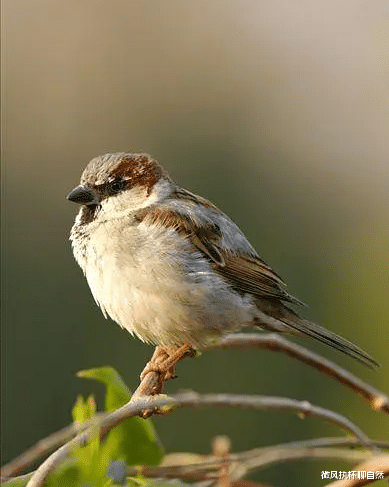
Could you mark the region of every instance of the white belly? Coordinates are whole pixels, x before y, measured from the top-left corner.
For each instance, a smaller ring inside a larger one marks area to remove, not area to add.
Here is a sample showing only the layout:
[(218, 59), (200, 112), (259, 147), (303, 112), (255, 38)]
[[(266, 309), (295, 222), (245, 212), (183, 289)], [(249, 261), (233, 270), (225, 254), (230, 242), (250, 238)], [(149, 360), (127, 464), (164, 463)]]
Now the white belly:
[(84, 271), (94, 297), (105, 315), (107, 314), (121, 326), (144, 341), (167, 346), (178, 346), (187, 341), (195, 347), (201, 347), (214, 338), (251, 323), (253, 319), (255, 307), (248, 295), (243, 297), (232, 291), (224, 280), (216, 274), (204, 256), (199, 252), (192, 251), (189, 243), (180, 236), (172, 229), (167, 230), (155, 227), (129, 226), (119, 233), (117, 224), (113, 221), (96, 228), (86, 250), (86, 263)]

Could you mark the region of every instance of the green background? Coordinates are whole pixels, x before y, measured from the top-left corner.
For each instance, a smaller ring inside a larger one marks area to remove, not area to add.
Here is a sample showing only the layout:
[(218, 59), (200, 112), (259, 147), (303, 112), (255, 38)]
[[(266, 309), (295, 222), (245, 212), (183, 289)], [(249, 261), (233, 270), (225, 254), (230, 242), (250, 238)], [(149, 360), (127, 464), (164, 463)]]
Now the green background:
[[(131, 389), (136, 387), (138, 374), (153, 350), (102, 317), (72, 256), (68, 236), (77, 208), (64, 197), (75, 186), (86, 163), (95, 155), (116, 151), (147, 151), (160, 160), (178, 183), (218, 204), (242, 229), (260, 254), (288, 283), (290, 292), (311, 305), (305, 315), (350, 339), (371, 353), (383, 366), (376, 373), (308, 339), (302, 343), (345, 366), (370, 383), (388, 392), (389, 254), (389, 37), (389, 13), (384, 1), (311, 2), (218, 0), (193, 2), (178, 0), (114, 1), (5, 0), (3, 8), (3, 194), (2, 451), (4, 463), (40, 439), (69, 423), (76, 394), (103, 393), (98, 385), (75, 378), (76, 370), (110, 364), (117, 369)], [(336, 382), (284, 355), (252, 351), (210, 351), (177, 366), (179, 378), (167, 386), (168, 393), (186, 388), (204, 392), (256, 393), (305, 399), (348, 416), (373, 438), (389, 440), (389, 421)], [(290, 413), (224, 410), (180, 410), (154, 421), (167, 451), (209, 452), (213, 435), (228, 434), (234, 451), (288, 441), (341, 434), (337, 428), (312, 418), (303, 421)], [(350, 470), (348, 465), (338, 462), (301, 461), (267, 469), (254, 477), (283, 487), (322, 485), (320, 470)]]

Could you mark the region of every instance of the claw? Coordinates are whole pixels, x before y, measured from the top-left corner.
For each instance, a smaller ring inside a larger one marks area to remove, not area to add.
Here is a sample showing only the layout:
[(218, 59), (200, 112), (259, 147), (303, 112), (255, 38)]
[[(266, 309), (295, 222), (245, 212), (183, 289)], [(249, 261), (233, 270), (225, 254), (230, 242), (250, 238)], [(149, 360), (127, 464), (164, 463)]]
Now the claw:
[(184, 343), (182, 346), (176, 349), (167, 349), (163, 347), (157, 346), (151, 359), (147, 364), (140, 375), (141, 382), (145, 379), (148, 374), (152, 372), (159, 374), (159, 383), (154, 392), (154, 394), (159, 394), (162, 392), (164, 383), (166, 380), (170, 380), (176, 378), (175, 371), (175, 364), (187, 356), (193, 357), (196, 353), (189, 343)]

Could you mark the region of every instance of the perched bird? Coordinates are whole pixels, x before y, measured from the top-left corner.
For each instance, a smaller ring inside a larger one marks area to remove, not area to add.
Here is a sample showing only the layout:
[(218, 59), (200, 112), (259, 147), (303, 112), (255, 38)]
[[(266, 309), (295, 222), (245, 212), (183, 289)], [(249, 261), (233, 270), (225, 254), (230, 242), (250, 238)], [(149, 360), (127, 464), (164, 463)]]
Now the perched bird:
[(75, 257), (85, 275), (95, 300), (107, 318), (107, 314), (122, 327), (146, 342), (155, 344), (168, 356), (179, 350), (201, 349), (226, 334), (247, 326), (256, 326), (272, 331), (312, 337), (369, 365), (377, 365), (373, 358), (357, 346), (336, 334), (298, 315), (288, 304), (300, 305), (304, 304), (286, 291), (284, 283), (274, 270), (261, 259), (236, 224), (212, 203), (182, 188), (173, 182), (160, 163), (145, 153), (114, 153), (97, 157), (91, 160), (82, 174), (80, 184), (68, 194), (67, 199), (81, 206), (70, 235)]

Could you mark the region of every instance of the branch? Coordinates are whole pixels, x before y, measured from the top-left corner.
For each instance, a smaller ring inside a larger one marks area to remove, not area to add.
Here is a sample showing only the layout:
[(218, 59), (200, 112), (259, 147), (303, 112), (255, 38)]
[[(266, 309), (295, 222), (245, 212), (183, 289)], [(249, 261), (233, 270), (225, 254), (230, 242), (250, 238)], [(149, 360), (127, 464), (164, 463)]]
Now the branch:
[(347, 432), (358, 438), (362, 445), (368, 448), (372, 448), (372, 442), (363, 432), (344, 416), (329, 410), (313, 405), (307, 401), (300, 401), (288, 398), (254, 395), (256, 396), (232, 394), (207, 394), (201, 395), (191, 392), (171, 396), (173, 400), (177, 401), (178, 405), (196, 408), (225, 406), (232, 407), (241, 407), (253, 409), (270, 410), (291, 410), (303, 417), (310, 416), (318, 417), (338, 425)]
[[(299, 401), (287, 398), (256, 396), (225, 394), (209, 394), (203, 395), (190, 392), (169, 397), (163, 396), (145, 397), (134, 402), (129, 402), (120, 408), (103, 416), (99, 422), (100, 434), (105, 435), (114, 427), (129, 418), (139, 414), (145, 410), (149, 411), (157, 408), (162, 412), (167, 412), (173, 407), (185, 407), (200, 408), (214, 406), (242, 407), (254, 409), (261, 409), (292, 410), (306, 416), (310, 415), (322, 418), (335, 424), (355, 436), (362, 445), (368, 448), (374, 448), (371, 440), (356, 426), (346, 418), (334, 412), (312, 405), (306, 401)], [(72, 440), (64, 445), (46, 459), (36, 471), (28, 483), (26, 487), (41, 487), (50, 473), (68, 456), (74, 446), (78, 445), (84, 446), (88, 443), (95, 428), (91, 428), (78, 435)]]
[[(235, 481), (258, 469), (266, 467), (271, 464), (305, 458), (317, 459), (321, 458), (341, 460), (351, 462), (366, 460), (373, 456), (371, 451), (363, 451), (354, 449), (360, 445), (356, 439), (349, 437), (336, 437), (332, 438), (322, 438), (293, 442), (266, 447), (261, 447), (238, 453), (233, 453), (228, 455), (229, 470), (228, 474), (231, 479)], [(141, 472), (144, 477), (151, 478), (169, 478), (193, 481), (214, 480), (220, 471), (220, 459), (215, 459), (214, 455), (202, 455), (190, 453), (172, 453), (165, 456), (162, 464), (155, 466), (143, 466)], [(136, 477), (140, 471), (138, 467), (128, 467), (126, 474), (130, 477)], [(374, 446), (378, 449), (389, 449), (389, 444), (382, 442), (374, 442)], [(30, 478), (34, 472), (21, 476), (17, 479)], [(8, 479), (4, 477), (3, 482)]]
[[(263, 334), (250, 334), (242, 333), (229, 335), (208, 348), (221, 348), (226, 349), (247, 347), (265, 349), (280, 352), (298, 359), (303, 362), (315, 368), (320, 372), (332, 377), (358, 393), (368, 401), (373, 410), (382, 410), (389, 413), (389, 397), (377, 389), (374, 388), (343, 368), (327, 359), (295, 343), (288, 340), (277, 333)], [(161, 375), (156, 371), (151, 371), (146, 374), (138, 387), (134, 393), (131, 401), (134, 402), (143, 397), (152, 395), (161, 388)], [(150, 411), (144, 411), (143, 417), (150, 417)], [(155, 361), (157, 364), (161, 357), (157, 357)]]
[[(10, 477), (14, 477), (25, 469), (39, 458), (54, 450), (74, 437), (75, 435), (88, 428), (93, 422), (86, 421), (81, 424), (72, 424), (40, 440), (34, 445), (26, 450), (17, 457), (1, 468), (1, 482), (3, 482)], [(100, 417), (102, 413), (99, 413), (95, 416)]]
[(372, 410), (382, 410), (389, 413), (389, 397), (380, 391), (371, 386), (338, 365), (323, 357), (291, 341), (276, 333), (264, 334), (249, 334), (242, 333), (238, 334), (232, 334), (225, 337), (219, 342), (212, 347), (215, 348), (231, 349), (236, 348), (258, 348), (281, 352), (298, 359), (303, 362), (315, 368), (324, 374), (329, 375), (356, 392), (363, 396), (370, 404)]
[[(373, 451), (366, 451), (356, 450), (355, 447), (361, 444), (354, 438), (336, 437), (338, 438), (325, 438), (286, 443), (269, 447), (263, 447), (254, 449), (243, 453), (242, 458), (250, 472), (275, 463), (305, 458), (322, 458), (339, 460), (340, 459), (350, 462), (365, 460), (372, 457)], [(381, 447), (380, 443), (374, 443), (374, 447), (377, 449)]]
[[(237, 480), (260, 468), (264, 468), (272, 464), (306, 458), (322, 458), (348, 461), (353, 463), (359, 461), (370, 459), (372, 455), (371, 451), (363, 451), (354, 449), (359, 444), (352, 438), (338, 437), (334, 438), (325, 438), (293, 442), (266, 447), (257, 448), (239, 453), (228, 454), (229, 470), (228, 474), (232, 480)], [(142, 467), (142, 475), (149, 478), (175, 478), (193, 481), (214, 480), (218, 475), (220, 468), (220, 460), (211, 455), (206, 456), (183, 453), (173, 453), (165, 457), (161, 465), (152, 467)], [(127, 476), (134, 477), (139, 473), (139, 468), (130, 466), (127, 470)], [(388, 447), (377, 442), (376, 447)]]

